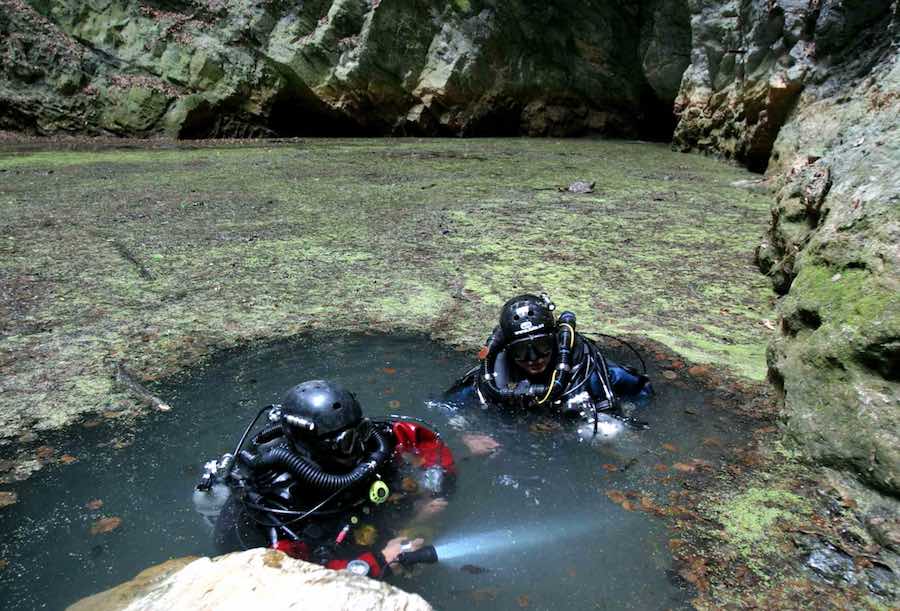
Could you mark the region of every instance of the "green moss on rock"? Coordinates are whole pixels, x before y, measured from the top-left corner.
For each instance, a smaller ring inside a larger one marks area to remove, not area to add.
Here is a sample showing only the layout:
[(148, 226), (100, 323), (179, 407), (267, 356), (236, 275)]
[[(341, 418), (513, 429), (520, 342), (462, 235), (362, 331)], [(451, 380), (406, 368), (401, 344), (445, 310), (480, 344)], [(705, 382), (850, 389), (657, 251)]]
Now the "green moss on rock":
[(126, 133), (145, 132), (153, 128), (165, 113), (171, 97), (164, 91), (154, 88), (136, 85), (127, 88), (111, 87), (104, 101), (106, 106), (101, 117), (103, 127), (115, 132)]

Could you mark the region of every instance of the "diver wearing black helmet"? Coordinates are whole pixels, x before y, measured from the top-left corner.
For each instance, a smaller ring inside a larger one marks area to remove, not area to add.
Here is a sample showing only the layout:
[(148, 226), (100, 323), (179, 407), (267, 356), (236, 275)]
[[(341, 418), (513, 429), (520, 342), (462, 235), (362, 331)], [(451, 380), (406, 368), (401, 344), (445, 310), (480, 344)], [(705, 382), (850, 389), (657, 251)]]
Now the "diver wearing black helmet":
[[(214, 520), (216, 544), (222, 552), (268, 545), (297, 558), (380, 578), (396, 563), (437, 560), (432, 548), (422, 548), (424, 540), (381, 536), (392, 528), (375, 524), (384, 512), (381, 505), (390, 497), (392, 509), (414, 509), (419, 520), (434, 514), (446, 505), (445, 495), (455, 472), (452, 454), (435, 433), (419, 423), (402, 420), (375, 422), (363, 418), (362, 410), (354, 395), (333, 381), (313, 380), (295, 386), (286, 393), (281, 404), (264, 407), (247, 428), (234, 452), (208, 464), (195, 493), (195, 504), (200, 512)], [(262, 413), (268, 414), (269, 424), (247, 439)]]
[(463, 398), (473, 392), (481, 403), (505, 406), (544, 407), (566, 414), (591, 416), (599, 411), (619, 412), (622, 399), (641, 401), (653, 392), (645, 375), (607, 360), (597, 344), (576, 331), (576, 316), (570, 312), (562, 312), (557, 319), (554, 313), (555, 306), (546, 295), (523, 294), (509, 300), (502, 306), (499, 322), (479, 355), (482, 363), (468, 372), (450, 391), (452, 398)]

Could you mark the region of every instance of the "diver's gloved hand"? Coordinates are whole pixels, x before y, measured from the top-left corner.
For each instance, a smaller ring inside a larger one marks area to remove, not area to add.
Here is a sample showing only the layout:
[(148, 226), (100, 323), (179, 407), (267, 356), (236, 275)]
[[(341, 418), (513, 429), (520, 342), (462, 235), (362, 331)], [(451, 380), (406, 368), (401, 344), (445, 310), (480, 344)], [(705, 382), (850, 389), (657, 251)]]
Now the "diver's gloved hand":
[(424, 539), (418, 538), (412, 540), (403, 537), (399, 537), (389, 540), (385, 547), (381, 552), (388, 566), (398, 561), (398, 556), (402, 553), (415, 551), (421, 548), (424, 544)]

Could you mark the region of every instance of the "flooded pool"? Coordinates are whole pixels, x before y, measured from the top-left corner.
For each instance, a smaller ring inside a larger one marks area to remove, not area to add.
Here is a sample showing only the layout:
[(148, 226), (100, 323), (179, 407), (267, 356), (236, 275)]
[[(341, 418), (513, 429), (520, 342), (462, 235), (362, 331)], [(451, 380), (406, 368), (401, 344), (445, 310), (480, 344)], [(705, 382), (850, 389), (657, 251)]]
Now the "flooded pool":
[[(433, 422), (457, 456), (459, 478), (448, 507), (430, 527), (441, 562), (391, 579), (397, 586), (424, 595), (437, 609), (654, 609), (687, 607), (691, 593), (673, 574), (668, 544), (671, 535), (659, 509), (681, 488), (679, 473), (718, 465), (727, 449), (743, 436), (730, 413), (714, 406), (711, 393), (683, 373), (662, 375), (656, 362), (647, 359), (657, 396), (640, 415), (650, 429), (604, 429), (598, 437), (580, 434), (575, 423), (533, 416), (514, 420), (480, 408), (443, 402), (439, 393), (470, 365), (469, 357), (415, 336), (322, 335), (223, 356), (213, 363), (162, 385), (156, 391), (173, 406), (172, 411), (151, 413), (134, 428), (102, 417), (43, 441), (55, 462), (27, 481), (11, 487), (19, 501), (0, 511), (0, 606), (4, 609), (60, 609), (87, 595), (127, 580), (143, 569), (173, 557), (215, 554), (208, 526), (190, 501), (203, 462), (229, 450), (260, 406), (277, 401), (289, 386), (311, 378), (333, 378), (356, 392), (368, 417), (399, 413)], [(490, 433), (501, 446), (488, 456), (471, 456), (462, 442), (463, 434)], [(613, 349), (612, 358), (631, 363), (633, 356)]]

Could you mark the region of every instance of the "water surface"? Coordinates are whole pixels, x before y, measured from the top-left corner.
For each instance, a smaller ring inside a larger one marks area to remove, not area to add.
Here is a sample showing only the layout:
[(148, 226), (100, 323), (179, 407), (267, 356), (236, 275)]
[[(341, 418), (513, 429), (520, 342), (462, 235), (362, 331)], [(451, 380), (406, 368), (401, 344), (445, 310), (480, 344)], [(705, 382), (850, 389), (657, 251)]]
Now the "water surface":
[[(651, 427), (596, 439), (579, 435), (576, 424), (543, 417), (507, 418), (481, 408), (442, 402), (439, 393), (470, 365), (469, 357), (417, 336), (320, 335), (225, 355), (210, 364), (166, 382), (156, 391), (173, 406), (173, 411), (149, 413), (134, 429), (113, 419), (89, 421), (46, 441), (58, 456), (68, 455), (77, 460), (50, 466), (14, 488), (20, 501), (2, 511), (0, 557), (8, 563), (0, 572), (0, 607), (7, 609), (60, 609), (87, 595), (127, 580), (143, 569), (173, 557), (214, 554), (209, 527), (194, 510), (190, 495), (204, 461), (229, 451), (258, 407), (277, 401), (288, 387), (307, 379), (333, 378), (356, 392), (367, 415), (375, 418), (396, 412), (433, 421), (457, 456), (460, 477), (448, 507), (427, 530), (444, 561), (392, 579), (397, 586), (422, 594), (438, 609), (604, 609), (684, 608), (691, 594), (672, 575), (666, 523), (650, 509), (665, 504), (670, 492), (679, 490), (674, 464), (716, 464), (739, 430), (725, 411), (711, 407), (710, 394), (684, 376), (673, 385), (648, 361), (658, 396), (640, 415)], [(499, 450), (488, 456), (470, 456), (461, 435), (473, 432), (490, 433), (502, 444)], [(634, 360), (628, 353), (613, 351), (618, 360)]]

